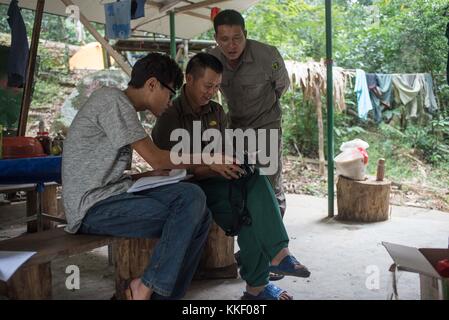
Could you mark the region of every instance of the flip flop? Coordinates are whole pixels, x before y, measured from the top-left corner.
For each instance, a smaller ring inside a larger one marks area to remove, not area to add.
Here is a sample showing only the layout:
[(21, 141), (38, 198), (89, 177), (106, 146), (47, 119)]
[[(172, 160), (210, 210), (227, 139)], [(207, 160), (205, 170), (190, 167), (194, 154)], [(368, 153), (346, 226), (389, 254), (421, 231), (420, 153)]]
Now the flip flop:
[(270, 283), (265, 286), (265, 288), (257, 295), (253, 295), (245, 291), (242, 296), (240, 300), (282, 300), (284, 299), (280, 299), (281, 296), (284, 292), (288, 297), (287, 301), (288, 300), (293, 300), (293, 297), (288, 294), (287, 291), (282, 289), (271, 283)]
[[(294, 256), (290, 255), (284, 258), (277, 266), (270, 266), (269, 269), (270, 272), (283, 275), (291, 276), (302, 277), (306, 278), (310, 276), (310, 271), (303, 265), (294, 257)], [(299, 266), (297, 265), (302, 266), (298, 269), (294, 266)]]
[(270, 272), (269, 277), (269, 281), (278, 281), (284, 278), (285, 276), (281, 274), (277, 274), (272, 272)]

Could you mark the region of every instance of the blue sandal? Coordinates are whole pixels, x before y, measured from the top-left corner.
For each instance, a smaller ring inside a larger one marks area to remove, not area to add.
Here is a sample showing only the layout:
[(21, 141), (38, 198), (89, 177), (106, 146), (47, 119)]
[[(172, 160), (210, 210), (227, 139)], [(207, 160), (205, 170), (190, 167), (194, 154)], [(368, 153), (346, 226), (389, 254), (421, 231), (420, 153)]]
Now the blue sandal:
[[(281, 261), (279, 265), (275, 266), (270, 266), (269, 269), (270, 272), (283, 275), (291, 276), (302, 277), (306, 278), (310, 276), (310, 271), (297, 260), (294, 256), (290, 255), (288, 256), (287, 256)], [(298, 270), (294, 267), (298, 265), (302, 266)]]
[(286, 293), (288, 298), (288, 299), (285, 300), (293, 300), (292, 296), (288, 295), (287, 291), (282, 289), (271, 283), (270, 283), (265, 286), (265, 288), (257, 295), (253, 295), (245, 291), (242, 297), (241, 296), (241, 300), (282, 300), (280, 298), (283, 293)]

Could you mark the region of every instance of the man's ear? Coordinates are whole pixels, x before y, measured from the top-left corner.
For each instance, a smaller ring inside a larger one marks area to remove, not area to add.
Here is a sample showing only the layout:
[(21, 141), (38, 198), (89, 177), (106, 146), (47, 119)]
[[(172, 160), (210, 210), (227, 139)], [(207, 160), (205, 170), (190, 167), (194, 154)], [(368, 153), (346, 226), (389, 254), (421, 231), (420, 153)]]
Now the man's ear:
[(194, 80), (194, 76), (191, 74), (186, 74), (186, 83), (190, 83), (189, 84), (193, 82)]
[(149, 86), (147, 87), (151, 89), (149, 90), (153, 90), (155, 89), (157, 84), (158, 84), (158, 80), (154, 77), (150, 77), (145, 83), (145, 86)]
[(245, 37), (246, 39), (247, 37), (247, 32), (246, 28), (243, 32)]

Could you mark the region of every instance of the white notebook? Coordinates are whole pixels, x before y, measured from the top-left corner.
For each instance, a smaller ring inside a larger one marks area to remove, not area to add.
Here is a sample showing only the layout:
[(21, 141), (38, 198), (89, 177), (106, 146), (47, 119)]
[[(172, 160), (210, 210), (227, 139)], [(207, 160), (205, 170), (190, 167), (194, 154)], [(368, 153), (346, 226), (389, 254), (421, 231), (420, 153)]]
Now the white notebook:
[(30, 252), (8, 251), (0, 251), (0, 280), (5, 282), (9, 280), (9, 279), (15, 272), (18, 268), (37, 252)]
[(168, 176), (158, 176), (144, 177), (139, 179), (128, 189), (128, 193), (138, 192), (144, 190), (153, 188), (165, 185), (177, 183), (188, 178), (187, 174), (185, 169), (172, 169)]

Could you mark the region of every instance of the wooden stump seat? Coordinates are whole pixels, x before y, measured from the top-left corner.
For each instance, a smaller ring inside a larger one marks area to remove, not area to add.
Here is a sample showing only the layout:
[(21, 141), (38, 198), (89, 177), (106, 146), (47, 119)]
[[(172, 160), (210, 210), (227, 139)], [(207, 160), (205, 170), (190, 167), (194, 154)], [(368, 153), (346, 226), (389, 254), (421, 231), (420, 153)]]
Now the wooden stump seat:
[[(234, 257), (234, 237), (230, 237), (226, 236), (223, 230), (213, 223), (209, 232), (208, 238), (205, 245), (203, 254), (196, 272), (194, 279), (216, 279), (237, 278), (238, 274), (237, 266)], [(116, 280), (116, 299), (125, 299), (125, 285), (128, 279), (136, 278), (142, 275), (145, 268), (148, 264), (158, 239), (126, 239), (126, 240), (114, 243), (112, 247), (116, 270), (115, 276)]]
[(362, 181), (352, 180), (339, 175), (337, 185), (337, 196), (338, 214), (337, 219), (346, 221), (367, 222), (387, 221), (389, 217), (389, 206), (391, 182), (387, 181), (377, 181), (372, 177)]
[[(90, 251), (96, 248), (112, 244), (112, 251), (115, 264), (116, 291), (115, 295), (117, 299), (124, 299), (124, 285), (128, 279), (135, 278), (141, 276), (149, 261), (157, 239), (134, 239), (105, 236), (78, 234), (74, 235), (68, 234), (62, 228), (57, 228), (35, 233), (27, 233), (15, 238), (0, 241), (0, 251), (33, 251), (38, 252), (21, 266), (7, 282), (0, 281), (0, 295), (4, 295), (11, 299), (52, 299), (52, 286), (51, 261), (58, 258), (63, 258)], [(225, 236), (221, 229), (214, 225), (211, 229), (200, 265), (197, 272), (197, 278), (237, 278), (237, 269), (233, 255), (234, 242), (233, 238)]]

